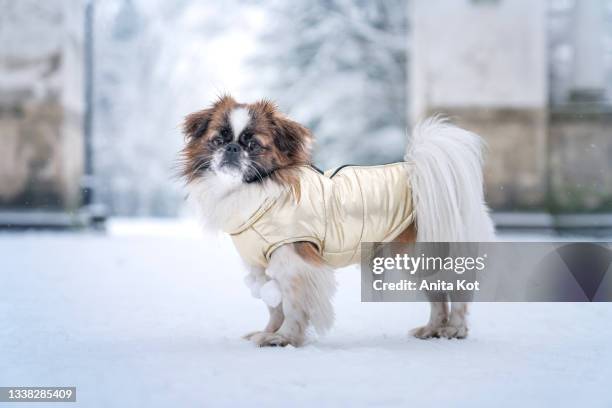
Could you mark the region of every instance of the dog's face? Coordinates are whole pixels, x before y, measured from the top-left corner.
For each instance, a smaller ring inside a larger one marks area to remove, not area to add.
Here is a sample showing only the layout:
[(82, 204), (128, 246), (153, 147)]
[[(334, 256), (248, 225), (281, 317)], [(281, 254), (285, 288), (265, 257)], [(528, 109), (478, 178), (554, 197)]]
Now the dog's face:
[(184, 131), (186, 138), (186, 145), (182, 152), (183, 158), (182, 174), (189, 183), (202, 177), (215, 176), (223, 177), (236, 183), (260, 183), (269, 178), (281, 180), (283, 171), (296, 166), (310, 163), (311, 134), (306, 128), (287, 118), (277, 110), (274, 104), (268, 101), (261, 101), (251, 104), (237, 103), (232, 97), (224, 96), (209, 108), (188, 115), (185, 120)]

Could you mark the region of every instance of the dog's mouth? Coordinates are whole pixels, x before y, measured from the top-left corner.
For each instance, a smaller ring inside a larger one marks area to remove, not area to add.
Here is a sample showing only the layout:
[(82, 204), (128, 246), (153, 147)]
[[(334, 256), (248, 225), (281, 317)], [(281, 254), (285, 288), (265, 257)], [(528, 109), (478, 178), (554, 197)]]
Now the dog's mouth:
[(245, 167), (246, 167), (243, 162), (244, 161), (239, 155), (233, 154), (228, 154), (221, 152), (217, 152), (213, 157), (211, 169), (214, 173), (222, 175), (230, 175), (234, 177), (241, 176)]
[(250, 166), (252, 167), (250, 171), (245, 172), (244, 181), (248, 184), (258, 182), (262, 182), (266, 179), (273, 175), (273, 173), (278, 169), (273, 169), (265, 170), (267, 169), (258, 168), (255, 166)]
[(222, 160), (219, 166), (219, 170), (225, 169), (232, 170), (240, 170), (242, 166), (239, 160), (233, 160), (235, 159), (227, 160), (229, 159), (225, 159), (223, 160)]
[(232, 184), (239, 180), (243, 183), (247, 184), (263, 182), (275, 173), (278, 169), (278, 167), (267, 168), (254, 161), (252, 161), (245, 155), (228, 154), (224, 152), (218, 152), (213, 155), (210, 168), (212, 173), (224, 179), (233, 179)]

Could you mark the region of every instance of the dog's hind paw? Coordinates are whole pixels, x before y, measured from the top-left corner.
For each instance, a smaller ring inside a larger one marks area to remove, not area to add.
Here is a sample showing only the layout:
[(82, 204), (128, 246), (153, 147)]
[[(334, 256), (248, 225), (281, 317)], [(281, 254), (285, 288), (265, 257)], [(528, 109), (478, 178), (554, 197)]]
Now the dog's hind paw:
[(437, 338), (440, 337), (440, 327), (435, 326), (425, 325), (426, 326), (419, 327), (411, 330), (410, 334), (415, 337), (421, 339)]
[(462, 339), (466, 338), (468, 334), (468, 327), (464, 325), (456, 326), (450, 325), (446, 325), (439, 330), (439, 335), (446, 338), (451, 339), (453, 338)]
[(278, 333), (259, 332), (254, 334), (250, 337), (250, 341), (259, 347), (284, 347), (290, 345), (297, 347), (301, 345), (301, 341), (294, 339), (288, 337)]

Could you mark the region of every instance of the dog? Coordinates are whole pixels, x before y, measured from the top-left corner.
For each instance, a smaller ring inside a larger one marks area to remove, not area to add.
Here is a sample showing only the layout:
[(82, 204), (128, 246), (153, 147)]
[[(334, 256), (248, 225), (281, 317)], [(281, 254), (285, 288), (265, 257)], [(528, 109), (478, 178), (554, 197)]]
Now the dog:
[[(229, 233), (249, 272), (245, 280), (253, 295), (267, 303), (270, 321), (263, 330), (247, 334), (245, 338), (260, 346), (303, 346), (309, 325), (321, 334), (331, 327), (334, 317), (331, 301), (336, 287), (333, 269), (359, 262), (360, 242), (389, 241), (406, 243), (436, 241), (491, 241), (494, 236), (494, 228), (484, 200), (482, 165), (483, 142), (480, 137), (436, 117), (425, 120), (414, 128), (403, 162), (379, 166), (350, 166), (324, 173), (313, 167), (311, 157), (313, 137), (309, 130), (280, 112), (273, 102), (264, 99), (251, 104), (239, 103), (226, 94), (209, 107), (186, 116), (183, 127), (186, 142), (181, 154), (181, 173), (188, 191), (188, 198), (194, 205), (204, 227)], [(468, 335), (468, 303), (455, 301), (448, 293), (432, 292), (428, 294), (431, 305), (430, 317), (427, 324), (412, 331), (413, 336), (424, 339), (433, 337), (464, 338)]]

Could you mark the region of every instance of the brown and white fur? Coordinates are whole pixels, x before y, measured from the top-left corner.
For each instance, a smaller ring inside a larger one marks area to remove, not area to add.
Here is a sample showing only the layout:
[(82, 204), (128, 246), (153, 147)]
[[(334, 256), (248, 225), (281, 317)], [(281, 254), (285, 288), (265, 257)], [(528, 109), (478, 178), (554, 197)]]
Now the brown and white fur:
[[(182, 152), (182, 173), (189, 191), (189, 199), (193, 201), (203, 223), (207, 228), (220, 229), (234, 217), (245, 219), (257, 210), (263, 201), (278, 194), (289, 184), (299, 193), (299, 182), (294, 172), (296, 166), (311, 164), (312, 135), (308, 129), (280, 113), (274, 104), (265, 100), (250, 104), (237, 103), (231, 96), (223, 96), (209, 108), (187, 115), (184, 126), (186, 145)], [(407, 180), (412, 185), (416, 222), (395, 238), (399, 242), (434, 241), (488, 241), (493, 239), (493, 227), (483, 198), (482, 179), (482, 142), (478, 136), (434, 118), (426, 121), (416, 127), (404, 160), (412, 164)], [(249, 274), (245, 280), (253, 295), (267, 301), (271, 319), (265, 328), (244, 336), (258, 346), (302, 346), (309, 324), (321, 333), (330, 328), (334, 318), (331, 300), (335, 290), (334, 274), (310, 243), (299, 242), (285, 245), (275, 250), (266, 269), (247, 264)], [(468, 332), (467, 319), (468, 303), (456, 302), (446, 293), (430, 293), (431, 314), (428, 324), (411, 332), (418, 338), (438, 337), (465, 338)]]

